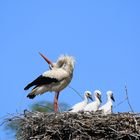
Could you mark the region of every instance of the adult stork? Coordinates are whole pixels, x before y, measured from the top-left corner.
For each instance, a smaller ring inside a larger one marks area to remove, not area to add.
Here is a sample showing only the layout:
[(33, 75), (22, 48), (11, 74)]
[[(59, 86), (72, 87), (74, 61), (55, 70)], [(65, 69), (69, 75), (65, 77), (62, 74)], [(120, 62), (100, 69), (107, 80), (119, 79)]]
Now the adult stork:
[(30, 87), (34, 86), (30, 93), (26, 96), (29, 97), (31, 99), (32, 99), (37, 95), (42, 94), (49, 91), (51, 92), (53, 91), (55, 92), (54, 103), (54, 111), (57, 112), (58, 110), (58, 100), (60, 91), (61, 91), (68, 86), (67, 85), (71, 82), (73, 76), (74, 64), (75, 61), (73, 57), (72, 56), (64, 55), (60, 56), (56, 62), (57, 63), (52, 63), (49, 59), (42, 54), (40, 52), (40, 54), (45, 60), (49, 65), (50, 66), (50, 70), (47, 71), (42, 74), (33, 81), (27, 85), (24, 89), (24, 90), (28, 90)]

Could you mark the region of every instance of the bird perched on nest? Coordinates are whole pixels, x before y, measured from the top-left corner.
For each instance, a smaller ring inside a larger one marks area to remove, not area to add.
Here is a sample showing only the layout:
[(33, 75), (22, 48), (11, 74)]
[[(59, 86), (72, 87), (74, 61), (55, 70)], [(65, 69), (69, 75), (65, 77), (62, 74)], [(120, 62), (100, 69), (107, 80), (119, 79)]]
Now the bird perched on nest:
[(71, 82), (73, 76), (74, 64), (75, 61), (73, 57), (72, 56), (64, 55), (60, 56), (57, 61), (56, 63), (53, 63), (47, 58), (42, 54), (40, 53), (41, 56), (46, 60), (50, 67), (50, 70), (49, 70), (45, 72), (33, 81), (27, 85), (24, 89), (24, 90), (28, 90), (30, 87), (34, 86), (32, 90), (27, 96), (28, 97), (31, 99), (32, 99), (37, 95), (42, 94), (49, 91), (51, 92), (53, 91), (55, 92), (54, 105), (54, 111), (57, 112), (58, 110), (58, 99), (60, 91), (61, 91), (68, 86), (67, 85)]
[(85, 91), (84, 96), (84, 101), (78, 103), (73, 106), (69, 111), (70, 112), (78, 112), (83, 110), (84, 108), (88, 103), (88, 99), (94, 100), (92, 99), (92, 95), (90, 91)]
[(112, 113), (113, 103), (112, 101), (116, 101), (115, 100), (113, 96), (113, 92), (111, 91), (107, 91), (107, 100), (106, 104), (105, 104), (98, 109), (101, 110), (102, 113), (106, 115), (109, 114), (111, 114)]
[(85, 106), (84, 111), (89, 111), (92, 112), (90, 111), (96, 112), (98, 109), (102, 101), (101, 100), (101, 91), (97, 90), (95, 90), (94, 93), (95, 101), (94, 101), (90, 103), (86, 105), (88, 106)]

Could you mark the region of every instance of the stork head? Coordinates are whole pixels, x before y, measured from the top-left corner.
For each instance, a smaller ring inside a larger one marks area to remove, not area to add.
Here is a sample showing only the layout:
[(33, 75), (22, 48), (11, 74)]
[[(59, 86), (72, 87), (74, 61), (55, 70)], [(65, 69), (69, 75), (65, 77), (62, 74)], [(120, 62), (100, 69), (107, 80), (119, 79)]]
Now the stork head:
[(98, 98), (101, 103), (102, 103), (101, 96), (101, 91), (99, 90), (95, 90), (94, 93), (95, 98)]
[(85, 97), (91, 99), (93, 102), (92, 93), (89, 91), (85, 91)]
[(65, 55), (61, 55), (58, 59), (56, 63), (56, 64), (58, 68), (62, 68), (71, 73), (73, 72), (74, 68), (75, 59), (71, 56)]
[(62, 68), (66, 70), (71, 73), (73, 72), (74, 67), (74, 63), (75, 61), (73, 57), (72, 56), (64, 55), (60, 56), (57, 61), (56, 63), (52, 63), (48, 58), (41, 53), (39, 53), (44, 60), (49, 64), (49, 68), (51, 69), (56, 68)]
[(113, 92), (110, 90), (111, 91), (107, 91), (107, 94), (108, 98), (112, 99), (115, 103), (114, 95), (113, 97)]

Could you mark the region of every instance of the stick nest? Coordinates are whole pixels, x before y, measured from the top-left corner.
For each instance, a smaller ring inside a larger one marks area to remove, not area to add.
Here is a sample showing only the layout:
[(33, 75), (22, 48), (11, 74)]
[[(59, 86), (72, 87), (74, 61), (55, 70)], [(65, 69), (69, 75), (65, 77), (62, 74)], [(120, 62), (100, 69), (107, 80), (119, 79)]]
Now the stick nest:
[(23, 111), (25, 112), (21, 115), (15, 116), (7, 120), (9, 121), (12, 122), (10, 121), (18, 122), (17, 139), (20, 140), (105, 140), (103, 139), (108, 140), (122, 139), (120, 140), (129, 139), (140, 139), (140, 116), (139, 114), (129, 113), (120, 113), (107, 115), (103, 115), (99, 113), (83, 113), (85, 112), (77, 113), (71, 113), (67, 112), (61, 113), (47, 113), (35, 112)]

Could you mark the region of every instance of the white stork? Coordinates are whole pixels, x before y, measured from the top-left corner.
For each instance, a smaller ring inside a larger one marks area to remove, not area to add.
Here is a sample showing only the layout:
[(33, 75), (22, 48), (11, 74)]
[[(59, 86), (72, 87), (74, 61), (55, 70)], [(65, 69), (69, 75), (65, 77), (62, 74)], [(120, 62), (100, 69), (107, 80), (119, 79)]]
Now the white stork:
[(101, 100), (101, 91), (97, 90), (95, 90), (94, 93), (95, 101), (94, 101), (90, 103), (86, 105), (88, 106), (85, 106), (84, 111), (89, 111), (92, 112), (90, 111), (96, 112), (98, 109), (102, 101)]
[(114, 97), (113, 96), (113, 92), (111, 91), (107, 91), (107, 100), (106, 104), (105, 104), (98, 109), (100, 110), (104, 113), (102, 114), (108, 115), (106, 114), (111, 114), (112, 112), (113, 102), (111, 101), (115, 101)]
[(50, 66), (50, 69), (52, 69), (45, 72), (37, 78), (32, 82), (27, 85), (24, 89), (24, 90), (28, 90), (30, 87), (34, 86), (32, 90), (27, 96), (28, 97), (31, 99), (32, 99), (37, 95), (42, 94), (46, 92), (51, 91), (49, 92), (55, 91), (54, 106), (54, 111), (57, 112), (58, 110), (58, 99), (60, 91), (64, 89), (70, 83), (73, 76), (74, 64), (75, 61), (73, 57), (66, 55), (60, 56), (57, 61), (56, 63), (53, 63), (43, 55), (40, 52), (40, 54), (47, 62)]
[(78, 112), (83, 110), (84, 108), (88, 103), (88, 98), (92, 100), (93, 100), (92, 97), (92, 95), (90, 91), (85, 91), (84, 96), (84, 101), (78, 103), (73, 106), (69, 111), (70, 112)]

